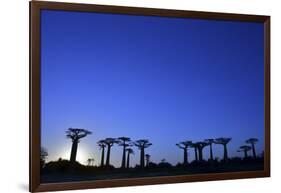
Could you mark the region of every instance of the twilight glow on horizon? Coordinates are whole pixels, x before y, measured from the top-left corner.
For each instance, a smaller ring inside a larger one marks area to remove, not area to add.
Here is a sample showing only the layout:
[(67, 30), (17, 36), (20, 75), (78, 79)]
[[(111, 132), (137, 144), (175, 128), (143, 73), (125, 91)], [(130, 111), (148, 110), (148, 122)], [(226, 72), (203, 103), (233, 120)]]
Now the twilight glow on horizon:
[[(82, 139), (78, 146), (77, 160), (84, 165), (88, 158), (95, 158), (95, 166), (100, 164), (100, 151), (96, 141), (109, 137), (116, 138), (124, 136), (129, 137), (133, 140), (148, 139), (153, 145), (145, 150), (151, 155), (151, 161), (157, 163), (164, 159), (173, 164), (183, 161), (182, 152), (175, 144), (184, 140), (201, 141), (208, 138), (231, 137), (232, 141), (228, 145), (229, 157), (244, 156), (237, 151), (240, 146), (245, 144), (245, 140), (252, 137), (260, 139), (256, 146), (257, 155), (264, 151), (264, 60), (263, 23), (257, 23), (188, 19), (145, 16), (141, 16), (46, 10), (41, 10), (41, 145), (48, 150), (48, 162), (59, 158), (70, 159), (71, 140), (66, 138), (65, 132), (69, 127), (89, 129), (93, 133)], [(112, 148), (111, 162), (114, 166), (120, 167), (123, 148), (115, 144)], [(131, 165), (139, 164), (139, 150), (133, 146), (135, 154), (131, 156)], [(222, 158), (223, 150), (222, 145), (214, 145), (214, 157)], [(206, 146), (204, 150), (204, 160), (209, 158), (209, 150)], [(190, 162), (194, 158), (194, 152), (192, 148), (188, 152)]]

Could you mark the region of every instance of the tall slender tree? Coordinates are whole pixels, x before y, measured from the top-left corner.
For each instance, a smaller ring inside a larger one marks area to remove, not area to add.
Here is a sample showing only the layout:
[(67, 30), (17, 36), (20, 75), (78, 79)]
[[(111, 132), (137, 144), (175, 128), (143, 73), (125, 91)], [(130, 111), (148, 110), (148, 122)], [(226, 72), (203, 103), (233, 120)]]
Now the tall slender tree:
[(92, 132), (85, 129), (75, 128), (69, 128), (66, 132), (66, 137), (71, 139), (72, 141), (72, 145), (70, 158), (70, 162), (72, 163), (76, 162), (76, 158), (78, 146), (78, 142), (79, 143), (81, 138), (83, 138), (92, 133)]
[(99, 140), (97, 143), (101, 150), (101, 160), (100, 167), (104, 167), (104, 159), (105, 149), (106, 145), (105, 140)]
[(212, 146), (214, 142), (214, 139), (205, 139), (205, 142), (209, 145), (210, 149), (209, 148), (210, 152), (210, 160), (213, 161), (213, 150)]
[(252, 151), (253, 153), (253, 157), (256, 159), (257, 156), (256, 155), (255, 145), (258, 141), (258, 139), (256, 138), (248, 138), (250, 139), (246, 140), (246, 143), (251, 145)]
[(105, 139), (104, 140), (105, 145), (106, 143), (107, 148), (107, 152), (106, 163), (106, 167), (109, 167), (110, 165), (110, 160), (111, 148), (114, 144), (118, 142), (119, 141), (114, 138), (107, 138)]
[(119, 136), (118, 141), (119, 146), (122, 146), (123, 148), (123, 153), (122, 157), (121, 168), (123, 168), (123, 170), (126, 166), (126, 148), (131, 145), (131, 143), (130, 145), (131, 139), (128, 137), (120, 137)]
[(133, 154), (134, 154), (134, 153), (133, 149), (129, 148), (126, 149), (127, 155), (126, 168), (129, 168), (130, 166), (130, 155)]
[(244, 157), (245, 159), (248, 158), (248, 151), (250, 151), (252, 149), (251, 146), (243, 145), (242, 147), (241, 145), (238, 151), (239, 152), (244, 152)]
[(197, 163), (198, 159), (198, 148), (196, 143), (192, 143), (191, 146), (193, 149), (194, 147), (195, 160)]
[(203, 160), (203, 148), (207, 146), (209, 144), (205, 142), (198, 142), (196, 143), (199, 155), (199, 161), (202, 162)]
[(95, 158), (88, 158), (87, 160), (88, 166), (93, 166), (95, 160), (93, 159)]
[(226, 161), (228, 160), (228, 156), (227, 145), (231, 140), (231, 138), (218, 138), (216, 139), (215, 139), (214, 143), (217, 144), (223, 145), (224, 150), (224, 154), (223, 158), (225, 162)]
[(151, 146), (153, 144), (148, 141), (150, 140), (145, 139), (142, 139), (138, 140), (132, 143), (140, 150), (140, 167), (143, 168), (144, 168), (145, 158), (145, 149)]
[(184, 155), (183, 164), (186, 165), (188, 164), (188, 146), (189, 148), (192, 144), (192, 141), (184, 141), (182, 142), (181, 142), (177, 144), (176, 145), (181, 149), (183, 149), (184, 153)]
[(146, 166), (147, 167), (149, 167), (150, 159), (151, 155), (149, 154), (145, 154)]

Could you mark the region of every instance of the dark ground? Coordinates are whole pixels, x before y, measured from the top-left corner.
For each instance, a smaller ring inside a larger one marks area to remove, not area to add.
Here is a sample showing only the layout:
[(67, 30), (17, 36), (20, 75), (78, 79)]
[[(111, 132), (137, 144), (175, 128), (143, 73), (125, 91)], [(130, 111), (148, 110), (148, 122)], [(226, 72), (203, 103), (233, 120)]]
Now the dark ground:
[(77, 165), (75, 169), (69, 169), (68, 162), (66, 161), (58, 162), (54, 162), (48, 163), (46, 167), (42, 169), (41, 174), (41, 183), (73, 182), (78, 181), (105, 180), (116, 179), (129, 178), (150, 177), (165, 176), (186, 175), (208, 173), (238, 172), (245, 171), (259, 171), (264, 169), (263, 161), (250, 161), (243, 162), (232, 162), (221, 164), (223, 163), (212, 163), (206, 162), (200, 165), (196, 164), (190, 164), (187, 166), (177, 165), (179, 166), (174, 166), (160, 167), (156, 165), (152, 167), (143, 169), (135, 168), (126, 169), (114, 168), (109, 169), (92, 166), (87, 166)]

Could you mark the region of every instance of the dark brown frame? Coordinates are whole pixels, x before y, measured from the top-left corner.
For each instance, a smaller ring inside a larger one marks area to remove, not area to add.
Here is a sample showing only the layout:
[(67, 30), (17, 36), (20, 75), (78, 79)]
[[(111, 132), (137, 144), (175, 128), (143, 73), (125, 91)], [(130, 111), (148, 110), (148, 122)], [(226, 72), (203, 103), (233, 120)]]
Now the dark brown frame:
[[(29, 177), (30, 182), (29, 189), (32, 192), (67, 190), (111, 187), (159, 184), (189, 182), (234, 179), (265, 177), (270, 177), (270, 16), (249, 15), (221, 13), (174, 10), (145, 8), (127, 7), (84, 4), (31, 1), (30, 4), (30, 167), (30, 173)], [(265, 94), (265, 132), (264, 171), (236, 172), (204, 174), (189, 175), (158, 177), (149, 177), (134, 179), (120, 179), (112, 180), (90, 181), (44, 184), (40, 184), (40, 9), (64, 10), (73, 11), (111, 13), (133, 15), (140, 15), (166, 17), (189, 18), (217, 20), (228, 20), (246, 22), (258, 22), (264, 24), (264, 54)]]

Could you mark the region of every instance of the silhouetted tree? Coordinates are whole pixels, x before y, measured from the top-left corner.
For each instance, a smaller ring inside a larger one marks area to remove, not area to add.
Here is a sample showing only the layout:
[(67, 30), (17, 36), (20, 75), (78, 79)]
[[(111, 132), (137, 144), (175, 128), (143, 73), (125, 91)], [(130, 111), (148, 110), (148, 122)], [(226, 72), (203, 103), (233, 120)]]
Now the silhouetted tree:
[(145, 160), (144, 161), (145, 157), (144, 159), (145, 153), (145, 148), (147, 148), (153, 144), (148, 141), (150, 140), (145, 139), (141, 139), (139, 140), (138, 140), (133, 143), (140, 151), (140, 167), (143, 168), (144, 168), (144, 164)]
[(181, 149), (183, 149), (184, 153), (184, 157), (183, 164), (186, 165), (188, 164), (188, 146), (189, 148), (192, 144), (192, 141), (184, 141), (182, 142), (181, 142), (177, 144), (176, 145)]
[(252, 150), (253, 154), (253, 156), (256, 160), (256, 156), (255, 145), (258, 141), (258, 139), (256, 138), (251, 138), (247, 140), (246, 139), (246, 143), (251, 145)]
[(214, 143), (214, 139), (205, 139), (205, 142), (209, 145), (210, 149), (210, 160), (214, 161), (213, 160), (213, 153), (212, 144)]
[(134, 153), (133, 149), (129, 148), (126, 149), (127, 155), (127, 164), (126, 168), (129, 168), (130, 166), (130, 154), (134, 154)]
[(203, 160), (203, 148), (207, 146), (209, 144), (205, 142), (198, 142), (196, 143), (199, 155), (199, 161), (202, 162)]
[(119, 136), (118, 141), (119, 146), (122, 146), (123, 148), (123, 152), (122, 159), (121, 168), (122, 168), (124, 169), (126, 165), (126, 148), (131, 145), (130, 144), (129, 142), (132, 140), (128, 137), (120, 137)]
[(218, 138), (216, 139), (215, 139), (214, 143), (223, 145), (224, 149), (224, 158), (223, 156), (225, 162), (226, 161), (228, 160), (228, 156), (227, 145), (231, 140), (231, 138)]
[(78, 148), (78, 143), (79, 143), (81, 138), (83, 138), (92, 133), (92, 132), (89, 131), (85, 129), (73, 128), (69, 128), (66, 132), (66, 136), (72, 140), (72, 145), (70, 158), (70, 162), (73, 163), (76, 161), (77, 150)]
[(194, 148), (195, 158), (196, 163), (198, 160), (198, 148), (196, 143), (192, 143), (190, 147)]
[(147, 168), (149, 166), (150, 160), (151, 155), (149, 154), (145, 154), (146, 166)]
[(106, 138), (104, 141), (105, 145), (106, 143), (107, 148), (107, 152), (106, 163), (106, 167), (109, 167), (110, 165), (110, 160), (111, 148), (114, 144), (118, 142), (119, 141), (114, 138)]
[(102, 152), (101, 153), (101, 160), (100, 167), (103, 167), (104, 165), (104, 155), (105, 151), (104, 153), (106, 145), (105, 140), (99, 140), (97, 143), (100, 148)]
[(248, 156), (248, 150), (249, 152), (252, 148), (250, 146), (244, 145), (239, 147), (241, 148), (237, 151), (240, 152), (244, 152), (244, 158), (247, 158)]
[(87, 159), (88, 166), (93, 166), (94, 160), (94, 158), (91, 158)]
[(46, 159), (48, 155), (47, 149), (43, 147), (41, 147), (40, 154), (40, 165), (42, 169), (45, 165)]
[(166, 159), (164, 158), (160, 160), (161, 163), (165, 163), (166, 161)]
[(170, 168), (173, 166), (168, 162), (167, 162), (165, 158), (163, 158), (158, 165), (158, 168)]

